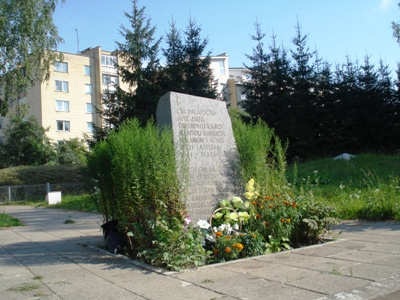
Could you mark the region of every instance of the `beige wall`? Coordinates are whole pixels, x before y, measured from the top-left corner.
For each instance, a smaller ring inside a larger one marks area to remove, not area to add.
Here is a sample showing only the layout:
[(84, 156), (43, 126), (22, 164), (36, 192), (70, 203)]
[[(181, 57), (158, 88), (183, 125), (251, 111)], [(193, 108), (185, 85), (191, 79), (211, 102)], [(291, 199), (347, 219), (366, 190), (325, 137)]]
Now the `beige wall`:
[[(111, 52), (103, 50), (99, 47), (87, 49), (78, 54), (67, 53), (63, 53), (63, 62), (67, 64), (67, 72), (56, 71), (52, 66), (50, 70), (50, 77), (48, 81), (43, 83), (37, 83), (27, 91), (26, 103), (29, 107), (28, 115), (34, 115), (38, 120), (40, 125), (48, 130), (47, 135), (54, 142), (62, 140), (68, 140), (72, 138), (84, 138), (84, 134), (91, 134), (88, 130), (88, 123), (92, 123), (97, 126), (101, 126), (101, 117), (96, 111), (96, 107), (101, 109), (102, 105), (102, 95), (104, 86), (102, 82), (102, 73), (107, 72), (108, 75), (117, 76), (115, 68), (109, 66), (105, 68), (102, 64), (102, 55), (115, 56)], [(60, 111), (56, 109), (56, 100), (68, 101), (69, 105), (69, 111)], [(0, 117), (3, 124), (3, 129), (0, 129), (0, 138), (4, 133), (4, 128), (9, 122), (10, 115), (15, 114), (15, 107), (10, 110), (10, 112), (7, 117)], [(57, 130), (57, 121), (70, 121), (70, 131), (63, 131)], [(63, 81), (68, 82), (68, 92), (56, 91), (56, 81)], [(86, 84), (91, 85), (92, 89), (91, 94), (87, 94), (85, 88)], [(90, 75), (85, 75), (85, 66), (90, 66)], [(92, 113), (87, 112), (87, 103), (92, 104)]]
[[(95, 103), (93, 94), (94, 88), (92, 88), (92, 94), (85, 94), (85, 84), (90, 84), (94, 85), (93, 75), (89, 76), (85, 75), (84, 70), (85, 65), (91, 66), (91, 71), (93, 71), (93, 58), (78, 55), (68, 54), (64, 54), (64, 60), (68, 65), (68, 70), (66, 73), (53, 71), (48, 82), (41, 85), (41, 98), (34, 94), (28, 96), (28, 101), (34, 115), (39, 115), (41, 125), (45, 128), (49, 128), (48, 137), (55, 141), (77, 137), (82, 138), (84, 133), (87, 133), (87, 122), (93, 122), (93, 115), (86, 113), (86, 103)], [(69, 101), (69, 111), (65, 112), (56, 110), (56, 100)], [(57, 130), (57, 120), (70, 122), (70, 131), (66, 132)], [(60, 92), (56, 91), (56, 80), (68, 82), (68, 92)]]

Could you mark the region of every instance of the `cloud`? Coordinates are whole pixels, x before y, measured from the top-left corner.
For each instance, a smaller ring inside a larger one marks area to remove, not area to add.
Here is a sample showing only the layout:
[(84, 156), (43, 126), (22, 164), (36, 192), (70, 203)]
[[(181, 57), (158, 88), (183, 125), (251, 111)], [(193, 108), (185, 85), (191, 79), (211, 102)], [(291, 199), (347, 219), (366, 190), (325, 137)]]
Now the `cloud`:
[(382, 10), (388, 10), (392, 4), (393, 0), (380, 0), (379, 8)]

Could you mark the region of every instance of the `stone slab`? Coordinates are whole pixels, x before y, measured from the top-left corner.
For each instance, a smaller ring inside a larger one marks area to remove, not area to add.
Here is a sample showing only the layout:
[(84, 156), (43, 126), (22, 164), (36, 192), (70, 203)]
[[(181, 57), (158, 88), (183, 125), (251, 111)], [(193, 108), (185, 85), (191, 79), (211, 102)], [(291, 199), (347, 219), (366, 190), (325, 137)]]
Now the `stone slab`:
[(159, 126), (172, 128), (175, 146), (178, 172), (182, 183), (187, 183), (187, 194), (183, 198), (191, 218), (195, 222), (201, 219), (209, 219), (212, 213), (217, 207), (218, 201), (237, 195), (238, 191), (237, 172), (237, 164), (238, 160), (236, 144), (233, 135), (232, 126), (225, 102), (191, 95), (170, 92), (160, 98), (157, 109), (157, 122)]

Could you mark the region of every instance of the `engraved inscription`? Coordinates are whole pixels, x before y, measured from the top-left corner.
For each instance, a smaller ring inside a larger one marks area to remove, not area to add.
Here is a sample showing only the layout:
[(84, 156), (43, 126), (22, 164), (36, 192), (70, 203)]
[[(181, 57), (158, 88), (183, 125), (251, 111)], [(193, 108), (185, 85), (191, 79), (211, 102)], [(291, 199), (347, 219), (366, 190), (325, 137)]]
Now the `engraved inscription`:
[(227, 198), (234, 195), (234, 187), (230, 169), (232, 157), (235, 157), (236, 146), (234, 142), (230, 119), (224, 102), (215, 100), (170, 92), (161, 98), (157, 110), (157, 123), (163, 118), (167, 123), (171, 122), (175, 140), (177, 145), (176, 151), (189, 150), (189, 172), (187, 196), (184, 200), (191, 218), (195, 222), (200, 219), (208, 219), (220, 200)]

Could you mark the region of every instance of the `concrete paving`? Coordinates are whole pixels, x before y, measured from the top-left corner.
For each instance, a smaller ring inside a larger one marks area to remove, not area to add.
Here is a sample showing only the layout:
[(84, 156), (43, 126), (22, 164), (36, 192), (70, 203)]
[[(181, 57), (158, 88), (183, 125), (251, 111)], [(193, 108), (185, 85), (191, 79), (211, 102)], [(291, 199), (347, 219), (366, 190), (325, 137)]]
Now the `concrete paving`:
[(342, 231), (337, 241), (274, 254), (261, 256), (202, 267), (195, 270), (185, 270), (181, 272), (169, 272), (155, 268), (120, 255), (115, 255), (102, 250), (103, 239), (100, 227), (102, 220), (97, 214), (24, 206), (8, 206), (0, 206), (0, 211), (11, 215), (23, 221), (27, 226), (0, 229), (0, 299), (185, 299), (318, 299), (322, 300), (341, 299), (376, 299), (387, 300), (400, 299), (400, 222), (366, 222), (354, 221), (344, 222), (334, 230)]

